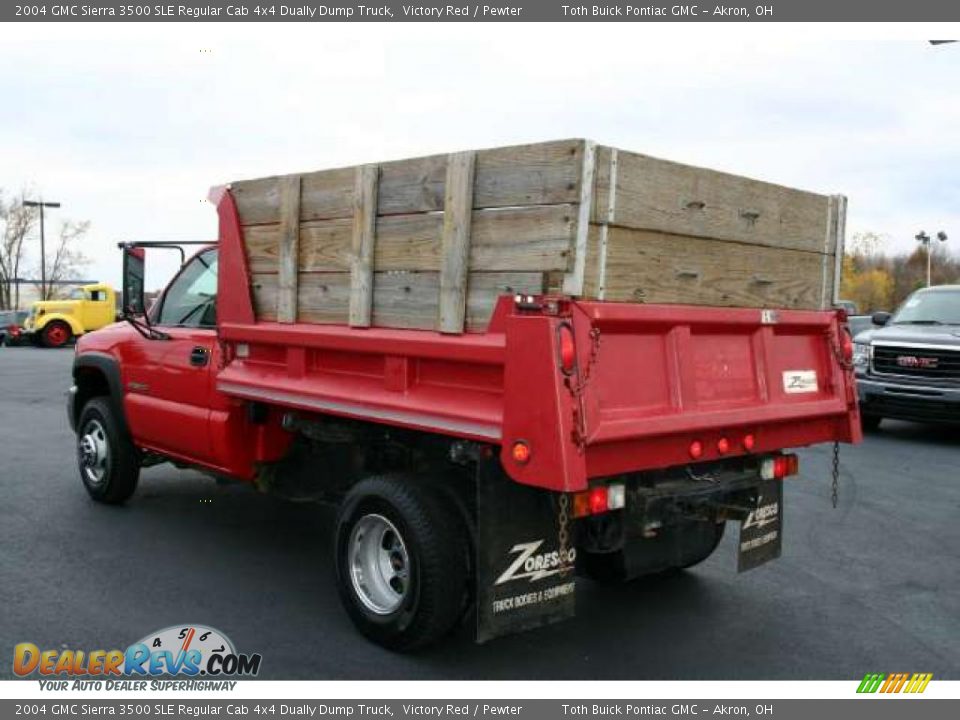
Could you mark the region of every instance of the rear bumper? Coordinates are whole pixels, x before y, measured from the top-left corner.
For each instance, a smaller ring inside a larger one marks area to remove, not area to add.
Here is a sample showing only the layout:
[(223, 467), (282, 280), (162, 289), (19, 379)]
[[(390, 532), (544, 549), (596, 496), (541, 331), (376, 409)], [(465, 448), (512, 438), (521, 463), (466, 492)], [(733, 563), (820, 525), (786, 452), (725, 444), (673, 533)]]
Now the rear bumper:
[(857, 378), (857, 384), (861, 413), (866, 415), (928, 423), (960, 423), (960, 388), (935, 387), (900, 383), (865, 376)]

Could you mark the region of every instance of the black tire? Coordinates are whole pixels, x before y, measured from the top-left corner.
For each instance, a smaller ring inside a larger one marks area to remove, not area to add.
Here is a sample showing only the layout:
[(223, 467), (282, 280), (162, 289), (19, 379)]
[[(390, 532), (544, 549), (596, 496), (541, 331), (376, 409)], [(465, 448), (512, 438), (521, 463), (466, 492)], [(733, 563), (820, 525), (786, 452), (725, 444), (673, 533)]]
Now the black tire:
[(88, 401), (81, 412), (77, 427), (77, 453), (78, 467), (84, 486), (91, 497), (96, 501), (109, 504), (120, 504), (129, 499), (136, 489), (140, 470), (140, 459), (139, 454), (126, 432), (120, 426), (106, 397), (96, 397)]
[(65, 322), (59, 320), (55, 320), (45, 325), (41, 333), (41, 340), (43, 345), (48, 348), (57, 348), (65, 346), (70, 340), (73, 334), (69, 325)]
[[(450, 632), (463, 615), (464, 604), (468, 594), (468, 534), (456, 508), (430, 485), (408, 475), (370, 477), (356, 484), (347, 495), (338, 513), (335, 548), (338, 589), (345, 609), (358, 630), (371, 641), (392, 650), (409, 651), (434, 643)], [(398, 573), (386, 583), (382, 572), (362, 572), (365, 555), (364, 548), (381, 556), (390, 555), (388, 572)]]
[(873, 432), (878, 430), (883, 418), (879, 416), (861, 413), (861, 425), (864, 432)]
[[(581, 552), (578, 556), (580, 560), (578, 568), (582, 574), (598, 582), (605, 584), (617, 584), (654, 575), (662, 575), (694, 567), (710, 557), (719, 545), (724, 535), (726, 523), (703, 523), (695, 523), (699, 529), (707, 529), (712, 526), (713, 533), (707, 533), (683, 548), (682, 552), (670, 552), (665, 556), (677, 558), (675, 562), (669, 563), (663, 560), (662, 548), (654, 549), (653, 545), (659, 541), (658, 539), (647, 540), (636, 538), (627, 541), (634, 544), (631, 549), (643, 551), (643, 545), (650, 543), (652, 553), (656, 552), (659, 556), (658, 560), (652, 561), (648, 570), (631, 574), (628, 569), (629, 565), (624, 550), (608, 553)], [(675, 536), (675, 542), (681, 542), (681, 534)]]

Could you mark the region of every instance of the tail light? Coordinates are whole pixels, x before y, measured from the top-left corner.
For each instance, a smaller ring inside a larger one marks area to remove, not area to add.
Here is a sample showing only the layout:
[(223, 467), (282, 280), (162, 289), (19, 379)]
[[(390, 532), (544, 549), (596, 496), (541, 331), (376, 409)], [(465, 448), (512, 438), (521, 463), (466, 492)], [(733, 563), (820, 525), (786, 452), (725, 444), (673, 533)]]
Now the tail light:
[(699, 441), (692, 441), (689, 447), (689, 453), (692, 459), (698, 459), (702, 457), (703, 453), (703, 444)]
[(766, 480), (781, 479), (798, 474), (799, 470), (799, 459), (797, 455), (793, 454), (784, 454), (765, 459), (761, 465), (761, 477)]
[(717, 450), (720, 455), (724, 455), (728, 453), (730, 449), (730, 444), (727, 438), (723, 437), (718, 440), (717, 445)]
[(841, 346), (842, 354), (845, 362), (849, 364), (853, 362), (854, 350), (854, 344), (849, 332), (845, 330), (840, 331), (842, 335)]
[(576, 350), (573, 329), (571, 325), (564, 323), (558, 327), (559, 362), (561, 370), (564, 374), (569, 375), (574, 372), (576, 365)]
[(598, 486), (573, 494), (573, 516), (577, 518), (600, 514), (625, 507), (625, 486), (621, 484), (612, 484), (603, 486)]
[(755, 446), (755, 436), (752, 434), (746, 434), (743, 439), (743, 446), (745, 450), (749, 452), (753, 450)]

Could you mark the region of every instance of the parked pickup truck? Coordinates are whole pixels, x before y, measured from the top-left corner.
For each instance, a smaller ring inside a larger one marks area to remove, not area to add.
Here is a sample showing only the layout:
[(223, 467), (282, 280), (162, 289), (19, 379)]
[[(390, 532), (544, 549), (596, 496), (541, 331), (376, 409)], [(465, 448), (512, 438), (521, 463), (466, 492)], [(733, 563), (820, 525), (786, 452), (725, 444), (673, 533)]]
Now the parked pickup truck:
[(62, 347), (72, 339), (115, 322), (117, 317), (117, 304), (115, 292), (111, 286), (100, 283), (85, 285), (73, 291), (67, 299), (40, 301), (34, 302), (23, 327), (23, 333), (37, 344), (50, 348)]
[[(345, 609), (361, 633), (385, 647), (406, 650), (439, 640), (465, 617), (476, 617), (478, 641), (573, 616), (578, 574), (614, 582), (698, 564), (714, 552), (729, 520), (740, 524), (738, 569), (747, 570), (781, 555), (782, 480), (798, 473), (798, 458), (784, 449), (861, 439), (849, 336), (842, 311), (652, 304), (584, 299), (562, 291), (494, 294), (482, 329), (456, 331), (462, 322), (477, 324), (479, 296), (454, 292), (464, 274), (438, 272), (373, 272), (372, 262), (397, 262), (398, 234), (421, 222), (443, 234), (445, 248), (464, 242), (463, 222), (436, 223), (437, 213), (369, 218), (378, 176), (380, 209), (447, 201), (446, 216), (462, 218), (472, 201), (460, 198), (471, 160), (458, 154), (448, 164), (446, 193), (439, 159), (441, 189), (409, 190), (424, 175), (391, 165), (357, 169), (357, 199), (351, 202), (355, 173), (337, 170), (301, 185), (298, 178), (265, 181), (247, 191), (248, 211), (238, 212), (238, 187), (217, 189), (210, 195), (220, 214), (219, 238), (188, 259), (148, 312), (144, 312), (143, 277), (149, 243), (123, 244), (126, 322), (83, 337), (78, 343), (68, 406), (82, 482), (93, 500), (121, 504), (133, 495), (141, 467), (165, 461), (236, 479), (284, 496), (330, 501), (339, 507), (334, 538), (336, 581)], [(475, 211), (476, 243), (511, 242), (499, 233), (527, 197), (540, 204), (543, 194), (506, 195), (523, 182), (554, 182), (539, 158), (536, 172), (493, 184), (489, 174), (532, 156), (530, 151), (477, 159), (475, 205), (496, 193), (507, 209)], [(416, 230), (421, 254), (403, 262), (438, 262), (428, 230)], [(780, 291), (771, 274), (759, 282), (745, 275), (752, 292)], [(440, 316), (421, 313), (417, 295), (440, 300)], [(729, 225), (740, 234), (753, 232), (751, 223), (733, 212)], [(578, 194), (580, 185), (560, 175), (556, 193)], [(285, 220), (271, 226), (266, 210), (279, 199)], [(560, 209), (563, 229), (590, 213)], [(306, 219), (342, 211), (357, 213), (354, 221)], [(353, 272), (315, 271), (343, 257)], [(475, 257), (475, 262), (499, 262), (510, 246)], [(692, 256), (678, 282), (697, 286)], [(353, 232), (354, 252), (342, 255), (335, 243)], [(359, 263), (373, 231), (383, 244)], [(816, 256), (809, 276), (818, 283), (825, 261)], [(397, 327), (435, 321), (446, 330)], [(822, 223), (826, 199), (808, 217)], [(490, 287), (491, 278), (477, 275), (472, 288)], [(346, 177), (346, 191), (327, 190)], [(297, 279), (297, 258), (309, 267)], [(326, 255), (312, 253), (315, 238)]]
[(960, 423), (960, 285), (928, 287), (913, 293), (894, 314), (879, 312), (873, 315), (874, 328), (862, 332), (855, 337), (855, 367), (864, 429), (876, 430), (885, 417), (929, 423)]

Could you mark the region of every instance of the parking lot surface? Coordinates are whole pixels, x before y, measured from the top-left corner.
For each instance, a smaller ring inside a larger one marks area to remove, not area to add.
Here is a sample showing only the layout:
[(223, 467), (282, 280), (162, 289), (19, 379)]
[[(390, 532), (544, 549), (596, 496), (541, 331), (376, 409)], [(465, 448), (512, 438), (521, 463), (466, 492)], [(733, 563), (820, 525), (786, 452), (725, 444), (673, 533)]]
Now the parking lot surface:
[(76, 472), (73, 437), (66, 422), (63, 394), (69, 382), (72, 349), (0, 348), (0, 678), (10, 678), (13, 644), (28, 641), (44, 648), (100, 649), (126, 646), (157, 629), (188, 622), (222, 629), (242, 652), (263, 654), (261, 678), (284, 679), (858, 679), (868, 672), (932, 672), (937, 679), (960, 679), (960, 431), (888, 421), (860, 447), (843, 447), (839, 509), (830, 508), (830, 447), (801, 450), (801, 477), (786, 481), (783, 558), (741, 576), (735, 573), (736, 528), (731, 527), (717, 553), (695, 570), (613, 588), (579, 582), (576, 620), (477, 646), (466, 628), (438, 647), (413, 656), (396, 655), (370, 644), (355, 633), (338, 601), (331, 560), (332, 510), (262, 496), (245, 486), (221, 483), (165, 464), (143, 471), (137, 495), (123, 508), (90, 502)]

